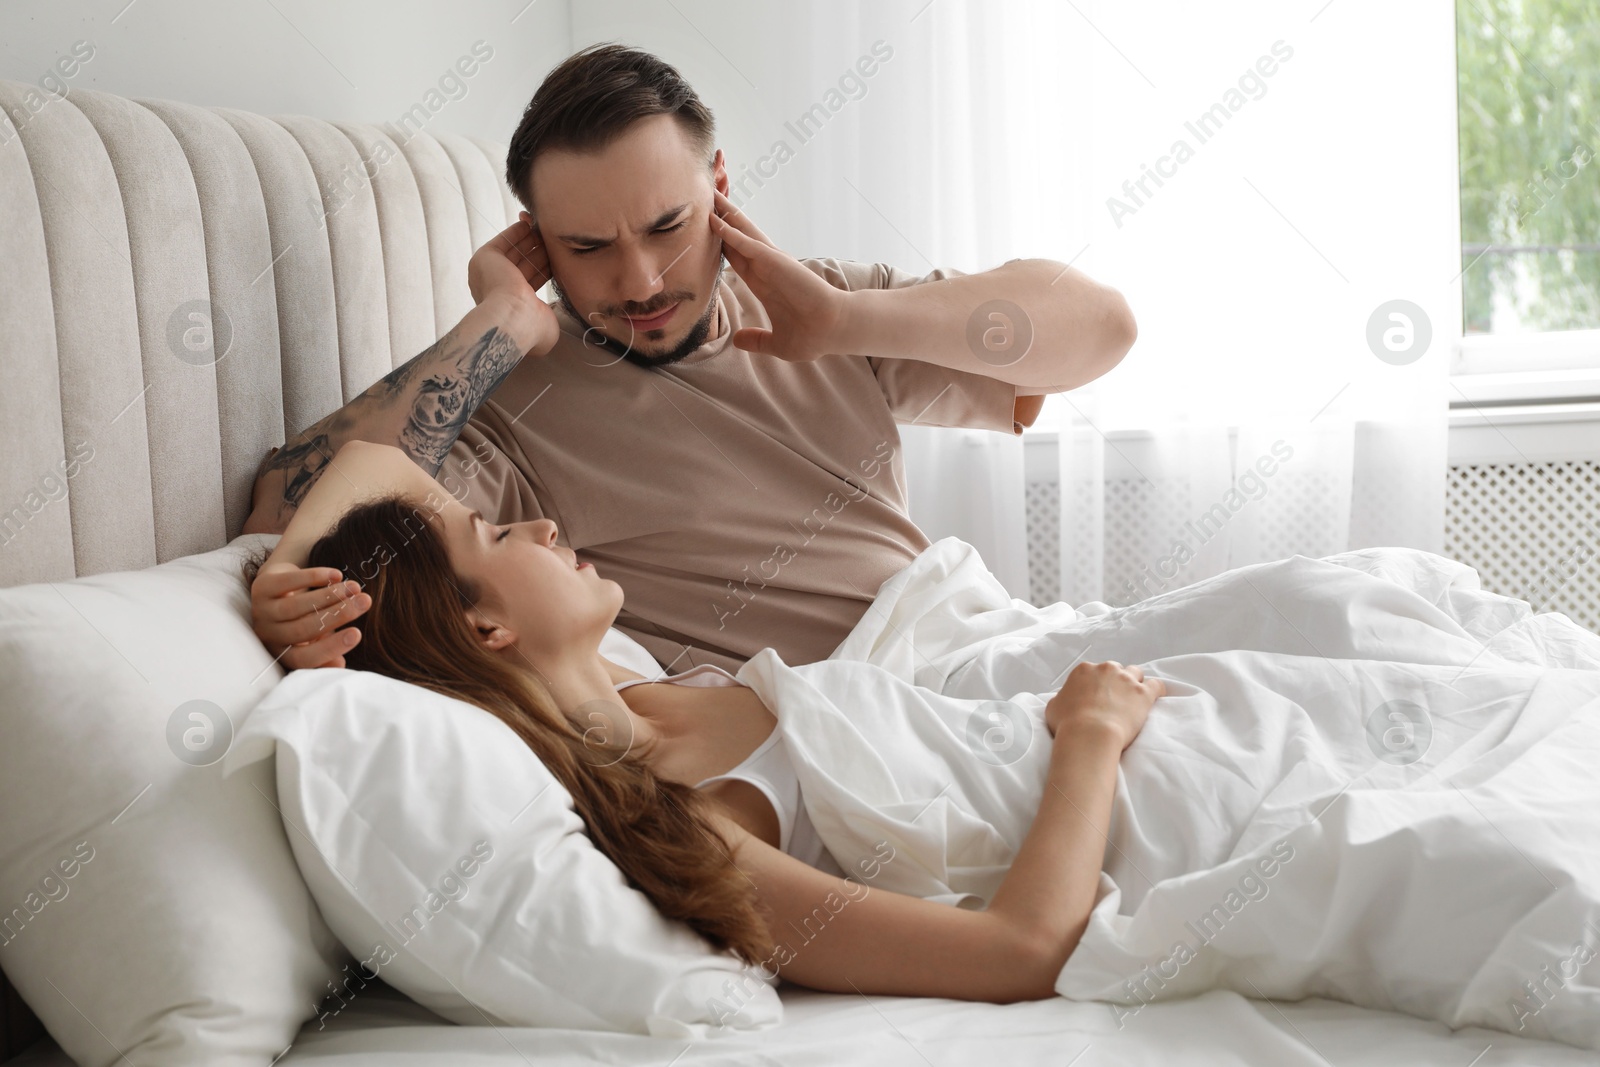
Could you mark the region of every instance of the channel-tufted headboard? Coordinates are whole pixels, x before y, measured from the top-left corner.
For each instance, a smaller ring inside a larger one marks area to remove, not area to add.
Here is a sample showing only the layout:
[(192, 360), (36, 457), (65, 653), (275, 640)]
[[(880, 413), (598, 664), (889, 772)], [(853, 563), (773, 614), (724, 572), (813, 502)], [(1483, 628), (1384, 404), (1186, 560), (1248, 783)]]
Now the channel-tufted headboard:
[[(516, 219), (520, 207), (504, 184), (504, 146), (414, 126), (396, 128), (125, 98), (79, 88), (60, 98), (23, 83), (0, 83), (0, 420), (6, 448), (0, 467), (0, 587), (139, 568), (222, 546), (238, 534), (248, 514), (254, 474), (267, 450), (329, 413), (434, 342), (471, 308), (465, 268), (473, 250)], [(43, 1034), (6, 983), (0, 980), (0, 1060)]]
[(0, 586), (139, 568), (221, 546), (238, 534), (248, 514), (254, 474), (267, 450), (327, 414), (435, 341), (471, 308), (465, 267), (473, 250), (516, 219), (520, 207), (504, 183), (504, 146), (412, 125), (398, 128), (127, 98), (81, 88), (56, 98), (29, 84), (0, 81), (0, 295), (0, 420), (6, 443), (0, 470)]

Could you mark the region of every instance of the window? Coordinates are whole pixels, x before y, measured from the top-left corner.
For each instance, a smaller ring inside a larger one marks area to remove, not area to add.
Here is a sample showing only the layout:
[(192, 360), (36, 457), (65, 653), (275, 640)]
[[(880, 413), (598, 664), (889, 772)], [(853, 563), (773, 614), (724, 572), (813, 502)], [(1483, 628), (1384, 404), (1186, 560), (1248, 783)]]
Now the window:
[(1462, 230), (1463, 342), (1455, 373), (1516, 372), (1553, 373), (1600, 369), (1600, 162), (1594, 155), (1600, 148), (1600, 0), (1457, 0), (1458, 101)]

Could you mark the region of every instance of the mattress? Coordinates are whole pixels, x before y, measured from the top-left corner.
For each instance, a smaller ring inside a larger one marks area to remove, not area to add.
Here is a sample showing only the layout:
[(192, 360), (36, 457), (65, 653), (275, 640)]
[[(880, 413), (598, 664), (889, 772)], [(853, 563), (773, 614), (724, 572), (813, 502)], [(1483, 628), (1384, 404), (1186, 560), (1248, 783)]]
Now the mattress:
[[(274, 1067), (512, 1067), (604, 1063), (621, 1067), (705, 1064), (862, 1065), (920, 1067), (996, 1062), (1012, 1065), (1149, 1065), (1153, 1067), (1268, 1064), (1278, 1067), (1480, 1067), (1597, 1065), (1600, 1056), (1574, 1048), (1473, 1027), (1453, 1032), (1436, 1022), (1314, 998), (1294, 1003), (1265, 1001), (1217, 990), (1191, 999), (1148, 1004), (1121, 1022), (1106, 1004), (1049, 1000), (1003, 1005), (924, 998), (872, 997), (819, 993), (787, 986), (781, 992), (786, 1022), (767, 1032), (694, 1044), (669, 1039), (567, 1030), (454, 1026), (379, 981), (373, 981), (335, 1013), (310, 1021)], [(72, 1067), (72, 1062), (46, 1039), (6, 1067)], [(129, 1062), (142, 1063), (134, 1049)]]

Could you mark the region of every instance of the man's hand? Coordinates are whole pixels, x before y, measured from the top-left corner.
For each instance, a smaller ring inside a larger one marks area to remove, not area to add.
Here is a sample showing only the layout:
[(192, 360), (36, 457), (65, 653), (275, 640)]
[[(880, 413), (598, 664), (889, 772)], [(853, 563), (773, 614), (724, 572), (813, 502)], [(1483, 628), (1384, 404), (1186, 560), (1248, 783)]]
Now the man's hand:
[(748, 327), (737, 330), (731, 340), (737, 348), (793, 361), (809, 361), (825, 355), (841, 353), (849, 294), (831, 285), (793, 257), (777, 248), (755, 224), (715, 187), (711, 230), (723, 239), (723, 252), (731, 266), (761, 303), (771, 322), (771, 329)]
[(356, 645), (360, 635), (354, 626), (339, 628), (371, 607), (371, 596), (357, 592), (355, 582), (342, 582), (338, 571), (328, 568), (303, 568), (284, 562), (268, 563), (260, 569), (251, 587), (252, 628), (267, 650), (287, 668), (345, 667), (344, 653)]
[(538, 229), (532, 225), (530, 216), (522, 211), (520, 220), (502, 231), (475, 252), (468, 263), (468, 285), (475, 304), (482, 305), (486, 299), (497, 296), (511, 297), (516, 304), (531, 309), (535, 342), (526, 352), (535, 356), (546, 355), (559, 339), (559, 324), (551, 307), (537, 297), (537, 290), (551, 278), (548, 256)]
[(502, 290), (521, 296), (532, 295), (551, 278), (547, 252), (538, 229), (532, 225), (527, 213), (523, 212), (518, 221), (496, 235), (474, 253), (468, 264), (468, 286), (475, 303), (481, 303), (491, 292)]

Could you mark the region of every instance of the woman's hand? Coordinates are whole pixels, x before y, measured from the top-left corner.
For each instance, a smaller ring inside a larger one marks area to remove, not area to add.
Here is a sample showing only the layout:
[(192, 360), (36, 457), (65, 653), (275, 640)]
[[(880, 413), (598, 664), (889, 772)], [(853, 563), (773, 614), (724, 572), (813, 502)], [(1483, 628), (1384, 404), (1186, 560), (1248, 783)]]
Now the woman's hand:
[(267, 562), (261, 567), (251, 587), (252, 628), (267, 650), (289, 670), (328, 666), (345, 668), (343, 654), (355, 646), (361, 634), (354, 626), (344, 626), (371, 607), (371, 596), (357, 591), (355, 582), (340, 582), (341, 574), (330, 568), (303, 568), (287, 561)]
[(268, 558), (259, 569), (251, 587), (252, 628), (267, 649), (290, 669), (345, 666), (344, 656), (360, 637), (358, 630), (344, 625), (367, 611), (373, 602), (369, 594), (351, 589), (337, 569), (307, 566), (314, 545), (353, 504), (397, 492), (436, 512), (450, 494), (398, 447), (355, 439), (339, 446), (322, 475), (312, 484)]
[(1046, 724), (1052, 735), (1057, 735), (1064, 723), (1071, 729), (1085, 727), (1109, 730), (1124, 750), (1142, 730), (1153, 702), (1167, 692), (1164, 682), (1158, 678), (1146, 680), (1142, 667), (1121, 665), (1115, 661), (1081, 662), (1069, 674), (1064, 685), (1046, 705)]

